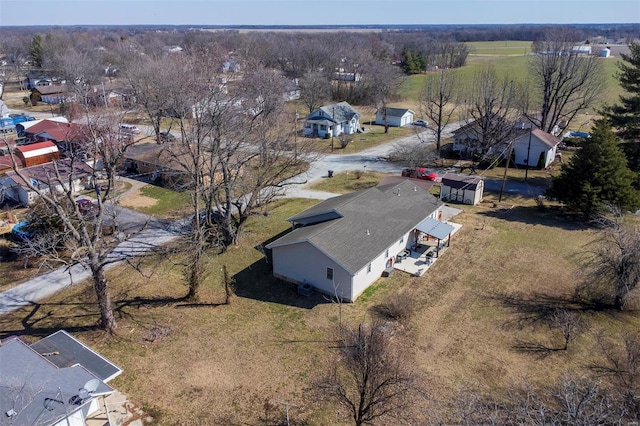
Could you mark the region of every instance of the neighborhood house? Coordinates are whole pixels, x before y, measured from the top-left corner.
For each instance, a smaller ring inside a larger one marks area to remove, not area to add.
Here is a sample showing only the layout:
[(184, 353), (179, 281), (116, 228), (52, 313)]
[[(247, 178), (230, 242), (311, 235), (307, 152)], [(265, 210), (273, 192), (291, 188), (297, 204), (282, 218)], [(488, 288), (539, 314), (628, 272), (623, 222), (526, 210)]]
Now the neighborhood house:
[(560, 142), (560, 138), (538, 129), (533, 130), (518, 136), (514, 143), (513, 150), (515, 164), (536, 168), (543, 169), (547, 167), (555, 160), (557, 152), (557, 148)]
[(414, 120), (414, 111), (409, 109), (397, 108), (384, 107), (377, 110), (375, 123), (379, 125), (387, 125), (395, 127), (399, 127), (411, 124)]
[(59, 331), (31, 345), (16, 337), (9, 337), (0, 343), (0, 408), (1, 424), (5, 425), (80, 426), (84, 426), (89, 418), (99, 416), (102, 422), (109, 410), (105, 398), (115, 391), (107, 383), (120, 374), (123, 370), (64, 331)]
[(447, 240), (453, 230), (452, 226), (440, 221), (443, 203), (427, 191), (407, 179), (400, 182), (380, 186), (328, 199), (287, 220), (292, 224), (294, 230), (266, 246), (271, 250), (273, 273), (275, 277), (297, 284), (309, 285), (319, 291), (346, 301), (353, 301), (367, 288), (382, 276), (383, 272), (394, 265), (397, 255), (416, 248), (424, 234), (443, 241)]
[(88, 165), (82, 162), (73, 162), (69, 160), (62, 160), (56, 162), (52, 162), (24, 168), (18, 172), (12, 171), (7, 173), (0, 178), (0, 189), (3, 199), (10, 199), (22, 205), (28, 206), (34, 203), (38, 196), (36, 192), (30, 188), (25, 180), (28, 180), (31, 185), (46, 193), (53, 189), (60, 192), (70, 184), (72, 192), (77, 192), (91, 186), (92, 182), (93, 169)]
[(346, 102), (341, 102), (335, 104), (324, 106), (315, 110), (306, 117), (303, 130), (303, 135), (311, 137), (325, 137), (338, 136), (344, 134), (352, 134), (361, 131), (361, 127), (359, 121), (362, 115)]

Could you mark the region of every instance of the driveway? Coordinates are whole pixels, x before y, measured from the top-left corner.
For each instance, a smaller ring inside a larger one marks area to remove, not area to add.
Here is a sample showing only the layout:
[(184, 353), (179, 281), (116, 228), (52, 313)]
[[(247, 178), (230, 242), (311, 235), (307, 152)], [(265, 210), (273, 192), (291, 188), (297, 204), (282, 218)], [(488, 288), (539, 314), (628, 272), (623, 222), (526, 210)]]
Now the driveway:
[[(285, 197), (298, 197), (324, 199), (340, 195), (332, 193), (305, 189), (306, 185), (327, 176), (329, 169), (336, 173), (356, 170), (381, 172), (385, 173), (400, 174), (405, 165), (388, 162), (386, 158), (394, 151), (396, 145), (411, 146), (425, 144), (425, 148), (435, 145), (435, 137), (429, 129), (419, 133), (401, 138), (366, 149), (358, 153), (342, 155), (338, 154), (330, 154), (320, 157), (311, 164), (308, 171), (291, 179), (285, 190)], [(459, 127), (460, 123), (453, 123), (444, 128), (443, 138), (450, 137), (453, 131)]]
[[(533, 197), (544, 195), (547, 188), (546, 186), (533, 185), (526, 182), (506, 180), (504, 193), (514, 195), (523, 195)], [(501, 179), (488, 179), (484, 179), (485, 190), (499, 193), (501, 191), (502, 181)]]

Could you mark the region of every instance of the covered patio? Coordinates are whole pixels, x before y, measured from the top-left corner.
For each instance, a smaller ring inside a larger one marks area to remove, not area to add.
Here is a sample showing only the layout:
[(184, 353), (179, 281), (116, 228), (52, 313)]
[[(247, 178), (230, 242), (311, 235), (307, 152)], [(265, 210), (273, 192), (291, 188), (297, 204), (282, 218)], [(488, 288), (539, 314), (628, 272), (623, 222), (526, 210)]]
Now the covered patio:
[(451, 240), (451, 236), (460, 229), (462, 225), (449, 222), (445, 223), (432, 218), (428, 218), (416, 226), (416, 244), (412, 247), (406, 249), (397, 256), (394, 265), (395, 269), (405, 272), (417, 277), (422, 276), (427, 270), (432, 265), (438, 260), (440, 256), (449, 246)]

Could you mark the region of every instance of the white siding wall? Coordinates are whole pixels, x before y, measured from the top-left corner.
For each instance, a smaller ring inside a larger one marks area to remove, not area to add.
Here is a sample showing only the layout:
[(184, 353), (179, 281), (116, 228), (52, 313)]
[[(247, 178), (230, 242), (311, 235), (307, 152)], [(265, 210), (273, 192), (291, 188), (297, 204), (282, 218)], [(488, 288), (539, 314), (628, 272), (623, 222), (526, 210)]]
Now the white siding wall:
[[(273, 272), (276, 277), (297, 283), (307, 282), (317, 289), (327, 294), (334, 295), (334, 282), (339, 297), (348, 300), (352, 300), (352, 275), (335, 262), (330, 259), (323, 253), (308, 243), (301, 243), (273, 248), (272, 252)], [(327, 279), (327, 267), (333, 268), (333, 282)]]
[(409, 232), (400, 238), (373, 260), (371, 262), (371, 271), (368, 273), (368, 265), (356, 273), (356, 274), (353, 278), (353, 291), (351, 300), (355, 300), (358, 296), (378, 279), (381, 277), (382, 273), (389, 265), (389, 259), (393, 259), (395, 262), (395, 256), (404, 249), (409, 246), (409, 239), (411, 236), (413, 242), (413, 232)]
[(463, 189), (458, 189), (445, 185), (443, 185), (441, 190), (440, 197), (441, 200), (461, 203), (472, 205), (474, 205), (480, 202), (482, 198), (483, 192), (483, 182), (480, 182), (477, 186), (477, 190)]
[[(531, 167), (537, 167), (539, 158), (541, 153), (545, 151), (545, 163), (544, 167), (547, 167), (555, 158), (555, 147), (551, 148), (546, 144), (542, 142), (534, 136), (531, 140), (531, 145), (529, 155), (530, 160), (528, 165)], [(514, 149), (515, 163), (522, 165), (527, 165), (527, 154), (529, 150), (528, 136), (526, 138), (519, 140)]]

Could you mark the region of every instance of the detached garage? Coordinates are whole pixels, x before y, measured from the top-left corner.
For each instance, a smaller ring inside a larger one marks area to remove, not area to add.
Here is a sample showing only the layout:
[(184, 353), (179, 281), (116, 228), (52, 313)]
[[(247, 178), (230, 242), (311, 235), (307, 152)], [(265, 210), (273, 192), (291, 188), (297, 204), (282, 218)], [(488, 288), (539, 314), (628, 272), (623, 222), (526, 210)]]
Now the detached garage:
[(384, 108), (380, 108), (376, 113), (376, 119), (375, 123), (379, 125), (385, 125), (386, 122), (390, 126), (396, 127), (400, 127), (411, 124), (414, 120), (414, 113), (411, 109), (393, 108), (388, 107)]
[(460, 174), (447, 173), (443, 176), (441, 185), (440, 200), (447, 202), (455, 202), (472, 205), (476, 205), (482, 200), (484, 184), (483, 180), (479, 177)]

